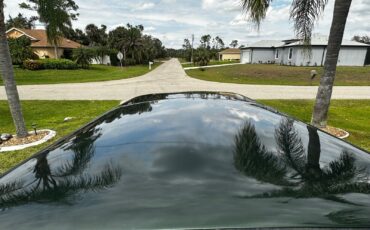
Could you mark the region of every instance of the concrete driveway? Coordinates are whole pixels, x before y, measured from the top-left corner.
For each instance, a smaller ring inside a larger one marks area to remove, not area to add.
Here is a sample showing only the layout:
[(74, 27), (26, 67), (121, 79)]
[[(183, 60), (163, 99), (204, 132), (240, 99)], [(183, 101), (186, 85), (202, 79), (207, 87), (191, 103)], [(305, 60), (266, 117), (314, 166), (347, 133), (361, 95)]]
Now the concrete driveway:
[[(192, 91), (217, 91), (238, 93), (254, 99), (314, 99), (317, 91), (317, 86), (279, 86), (257, 85), (234, 84), (211, 82), (199, 80), (188, 77), (177, 59), (171, 59), (160, 66), (148, 74), (135, 78), (120, 80), (103, 82), (83, 83), (43, 85), (29, 85), (19, 86), (18, 89), (22, 100), (126, 100), (141, 95), (153, 93), (163, 93)], [(370, 99), (370, 86), (361, 87), (353, 86), (347, 87), (334, 87), (333, 99)], [(6, 97), (4, 87), (0, 87), (0, 99), (5, 101)]]

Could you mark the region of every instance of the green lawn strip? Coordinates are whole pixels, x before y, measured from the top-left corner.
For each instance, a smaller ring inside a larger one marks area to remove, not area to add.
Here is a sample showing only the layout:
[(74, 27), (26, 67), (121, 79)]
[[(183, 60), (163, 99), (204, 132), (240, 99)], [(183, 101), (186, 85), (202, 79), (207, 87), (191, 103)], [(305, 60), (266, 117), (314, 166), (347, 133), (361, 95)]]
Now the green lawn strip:
[[(246, 65), (224, 66), (225, 67), (210, 68), (203, 71), (199, 69), (187, 70), (186, 73), (191, 77), (203, 80), (229, 83), (248, 84), (273, 85), (292, 85), (301, 86), (318, 85), (323, 71), (323, 67), (299, 67), (285, 66), (261, 64), (244, 64)], [(370, 67), (338, 67), (337, 76), (336, 75), (335, 85), (340, 86), (370, 86)], [(317, 70), (319, 75), (311, 82), (310, 75), (311, 70)]]
[[(150, 71), (147, 65), (142, 65), (125, 67), (123, 68), (112, 66), (96, 65), (92, 65), (90, 69), (64, 70), (44, 70), (34, 71), (26, 70), (19, 68), (15, 67), (15, 78), (18, 85), (43, 84), (73, 83), (92, 82), (125, 79), (140, 76), (149, 72)], [(156, 63), (151, 67), (155, 68), (160, 65), (160, 63)], [(0, 77), (0, 85), (3, 85), (3, 82)]]
[[(211, 61), (208, 65), (208, 66), (217, 65), (230, 64), (241, 63), (238, 61)], [(199, 65), (195, 65), (191, 63), (189, 64), (182, 64), (183, 68), (192, 67), (198, 66)]]
[[(91, 121), (98, 116), (119, 105), (119, 101), (23, 101), (22, 104), (27, 127), (30, 131), (32, 123), (36, 123), (39, 130), (45, 128), (54, 130), (57, 132), (57, 136), (50, 142), (23, 150), (11, 152), (0, 152), (0, 174), (9, 169), (60, 138), (69, 134), (78, 129), (78, 128)], [(15, 133), (15, 131), (9, 110), (8, 105), (6, 101), (0, 101), (0, 133)], [(64, 122), (64, 117), (74, 117), (74, 119), (68, 122)]]
[[(370, 151), (370, 100), (332, 100), (330, 109), (328, 122), (330, 126), (341, 128), (349, 132), (351, 136), (346, 140), (367, 150)], [(260, 100), (258, 101), (264, 104), (273, 107), (282, 112), (293, 116), (307, 123), (310, 123), (314, 100)]]

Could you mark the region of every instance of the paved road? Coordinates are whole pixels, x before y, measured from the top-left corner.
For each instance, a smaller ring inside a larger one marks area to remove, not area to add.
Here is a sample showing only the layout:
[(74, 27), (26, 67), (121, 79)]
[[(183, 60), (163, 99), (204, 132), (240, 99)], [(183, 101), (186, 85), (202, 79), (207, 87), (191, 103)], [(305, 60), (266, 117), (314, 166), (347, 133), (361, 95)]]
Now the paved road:
[[(233, 92), (241, 94), (254, 99), (314, 99), (317, 91), (317, 87), (307, 86), (271, 86), (255, 85), (233, 84), (211, 82), (199, 80), (188, 77), (177, 59), (171, 59), (148, 74), (139, 77), (128, 79), (104, 82), (42, 85), (27, 85), (18, 87), (21, 99), (24, 100), (127, 100), (139, 95), (154, 93), (163, 93), (193, 91), (212, 91)], [(333, 95), (334, 99), (370, 99), (370, 87), (335, 87)], [(0, 99), (6, 99), (4, 87), (0, 87)]]

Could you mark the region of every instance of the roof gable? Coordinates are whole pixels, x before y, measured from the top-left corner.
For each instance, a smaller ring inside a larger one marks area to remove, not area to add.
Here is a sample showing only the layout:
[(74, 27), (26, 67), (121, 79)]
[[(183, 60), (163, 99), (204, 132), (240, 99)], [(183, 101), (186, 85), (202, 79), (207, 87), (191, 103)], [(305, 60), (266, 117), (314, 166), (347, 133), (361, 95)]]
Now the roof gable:
[[(40, 29), (25, 29), (13, 28), (9, 30), (8, 29), (7, 34), (15, 30), (21, 33), (30, 38), (32, 42), (31, 47), (55, 47), (49, 43), (47, 37), (46, 30)], [(60, 48), (72, 48), (70, 49), (81, 47), (81, 44), (63, 37), (60, 40), (60, 44), (57, 46)]]

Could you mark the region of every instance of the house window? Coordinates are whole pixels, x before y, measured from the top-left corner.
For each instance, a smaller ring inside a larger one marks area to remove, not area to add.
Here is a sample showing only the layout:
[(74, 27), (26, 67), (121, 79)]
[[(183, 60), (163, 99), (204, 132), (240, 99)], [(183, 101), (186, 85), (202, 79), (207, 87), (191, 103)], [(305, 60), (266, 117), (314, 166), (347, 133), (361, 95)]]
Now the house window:
[(278, 48), (275, 52), (275, 59), (278, 59), (279, 57), (279, 52)]
[(289, 48), (289, 52), (288, 59), (291, 60), (293, 55), (293, 48)]

